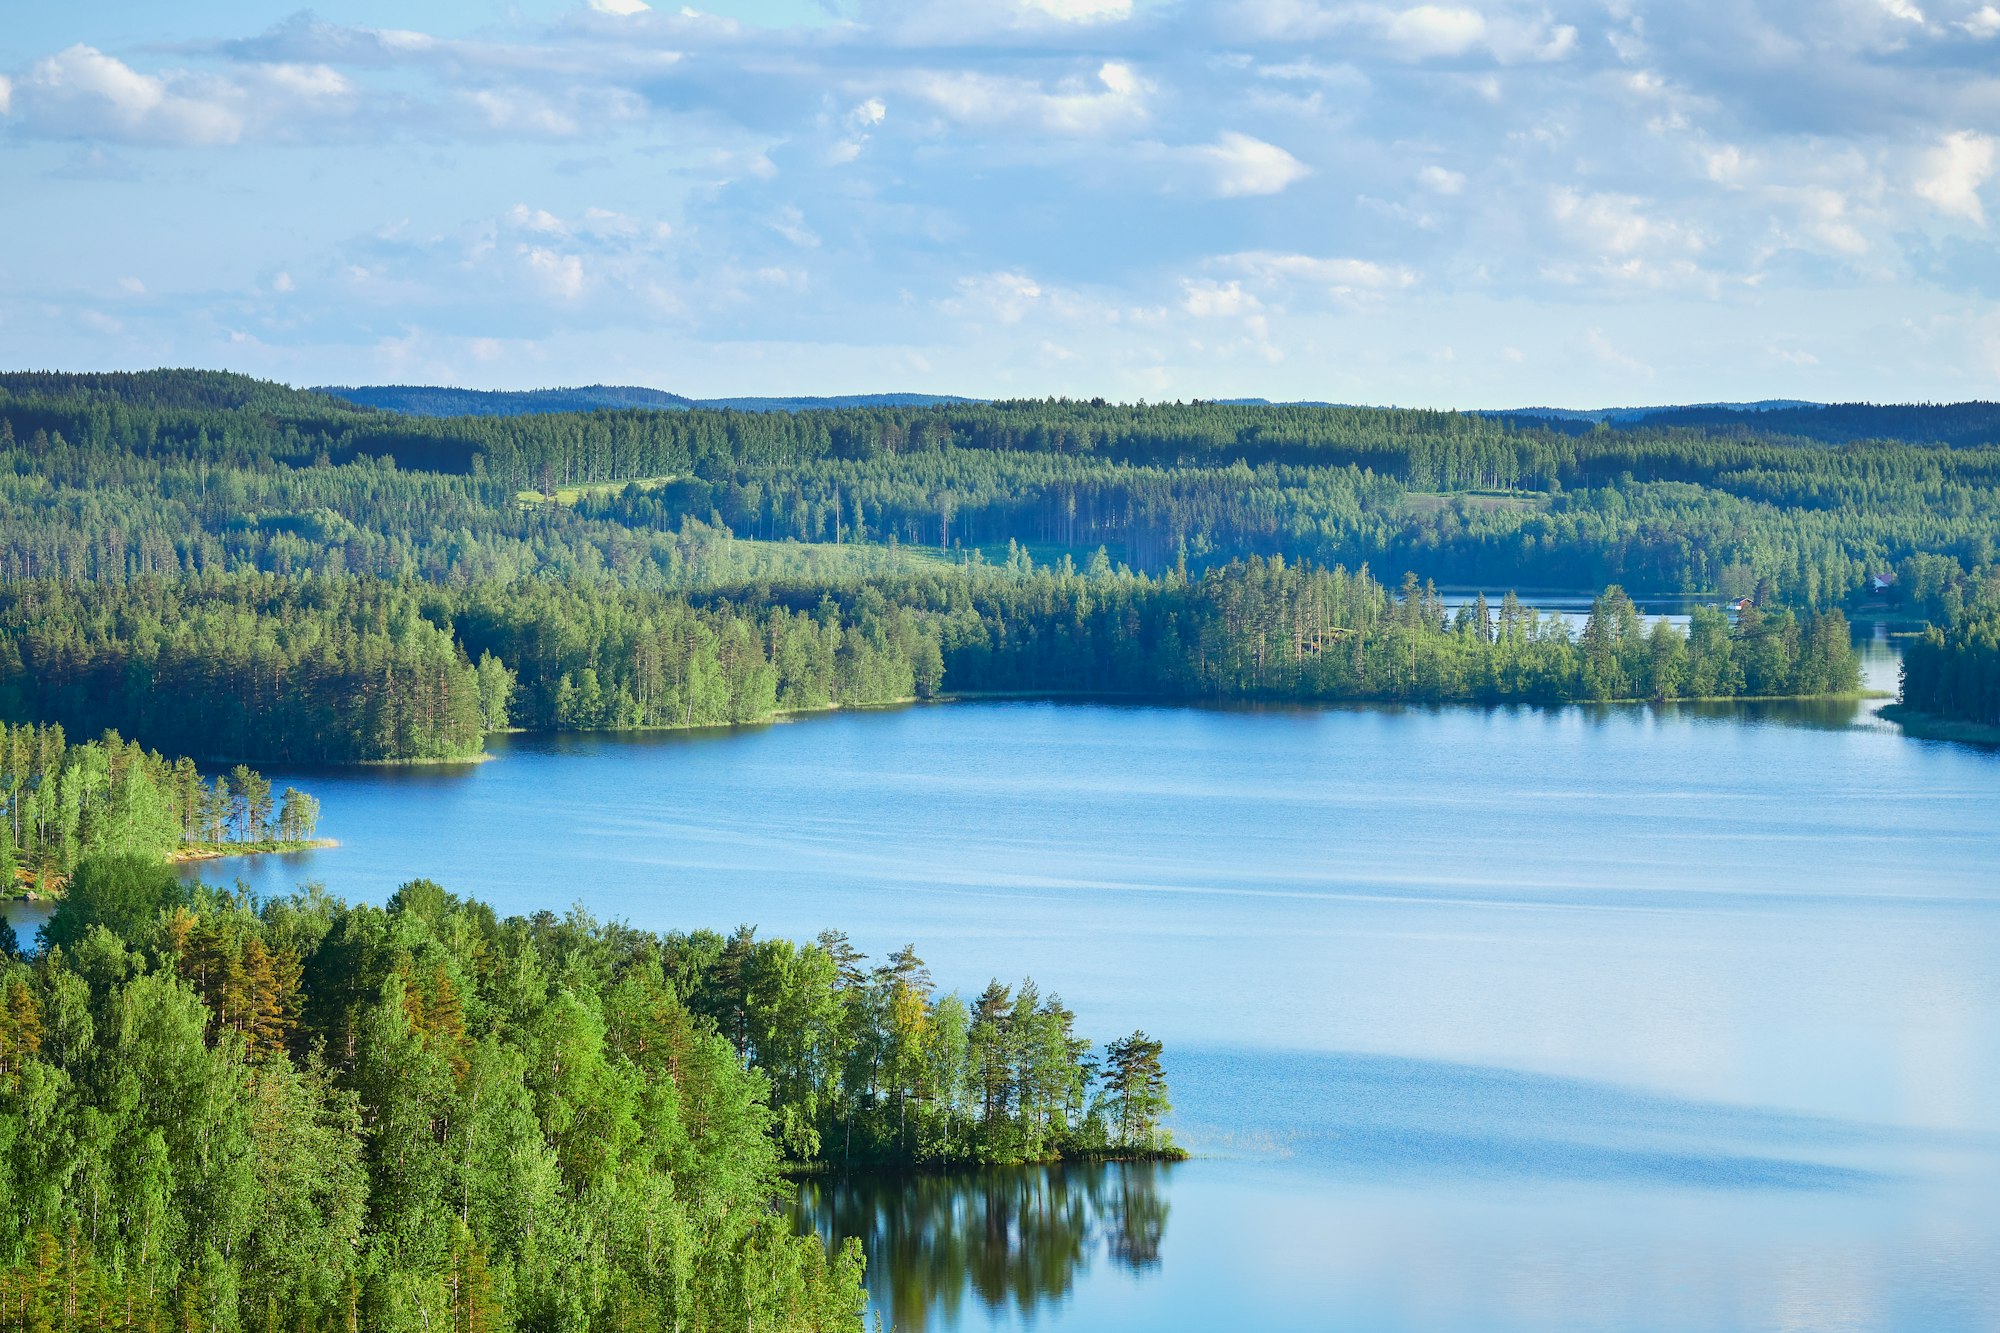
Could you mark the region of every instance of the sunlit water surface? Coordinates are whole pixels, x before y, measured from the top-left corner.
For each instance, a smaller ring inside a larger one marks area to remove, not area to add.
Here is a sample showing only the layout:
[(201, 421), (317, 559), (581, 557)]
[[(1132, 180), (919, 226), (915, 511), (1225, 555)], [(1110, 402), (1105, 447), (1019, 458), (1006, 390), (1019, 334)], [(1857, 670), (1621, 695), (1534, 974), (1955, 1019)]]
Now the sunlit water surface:
[[(801, 1198), (802, 1224), (865, 1238), (878, 1309), (901, 1329), (1992, 1329), (2000, 1326), (2000, 755), (1904, 738), (1859, 706), (1251, 711), (1002, 703), (831, 716), (745, 732), (694, 736), (513, 738), (475, 769), (278, 774), (321, 795), (333, 851), (203, 866), (202, 875), (279, 893), (308, 878), (375, 901), (418, 874), (517, 912), (572, 902), (652, 928), (755, 924), (797, 938), (838, 925), (874, 955), (914, 940), (943, 985), (976, 991), (994, 973), (1059, 991), (1100, 1039), (1143, 1026), (1168, 1041), (1179, 1134), (1203, 1157), (1183, 1165), (814, 1183)], [(1893, 685), (1893, 661), (1876, 651), (1872, 683)]]

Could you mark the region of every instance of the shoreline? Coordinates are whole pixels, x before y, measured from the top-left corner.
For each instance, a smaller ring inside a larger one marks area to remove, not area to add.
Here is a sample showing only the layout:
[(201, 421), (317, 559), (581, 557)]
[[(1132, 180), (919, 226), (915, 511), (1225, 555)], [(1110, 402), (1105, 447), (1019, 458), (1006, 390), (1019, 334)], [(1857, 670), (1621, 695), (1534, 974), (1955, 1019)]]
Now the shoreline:
[[(164, 863), (174, 866), (239, 857), (289, 854), (340, 847), (339, 841), (330, 837), (288, 841), (270, 840), (248, 844), (185, 844), (163, 856)], [(56, 877), (46, 889), (29, 881), (21, 881), (0, 893), (0, 902), (55, 903), (63, 897), (64, 880)]]
[(1131, 1150), (1125, 1149), (1090, 1150), (1069, 1154), (1007, 1162), (966, 1162), (882, 1163), (846, 1165), (823, 1162), (786, 1162), (779, 1167), (780, 1177), (796, 1181), (854, 1177), (891, 1177), (942, 1176), (1025, 1169), (1110, 1164), (1176, 1164), (1194, 1160), (1194, 1155), (1181, 1147), (1166, 1149)]
[(279, 855), (340, 847), (338, 840), (327, 838), (298, 840), (269, 840), (256, 843), (236, 845), (224, 844), (187, 844), (166, 855), (168, 864), (181, 864), (246, 856)]
[(1975, 722), (1952, 719), (1914, 709), (1896, 702), (1878, 710), (1877, 716), (1894, 723), (1908, 736), (1913, 738), (1992, 746), (2000, 745), (2000, 727)]

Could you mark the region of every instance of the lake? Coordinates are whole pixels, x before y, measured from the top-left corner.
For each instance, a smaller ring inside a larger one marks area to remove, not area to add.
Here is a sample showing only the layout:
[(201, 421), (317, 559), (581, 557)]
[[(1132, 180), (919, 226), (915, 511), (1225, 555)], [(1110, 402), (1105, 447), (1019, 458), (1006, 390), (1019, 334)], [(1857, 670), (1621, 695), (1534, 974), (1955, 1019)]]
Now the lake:
[[(1141, 1026), (1167, 1041), (1179, 1135), (1202, 1156), (1185, 1164), (809, 1182), (800, 1224), (867, 1239), (877, 1308), (903, 1330), (1991, 1329), (2000, 1323), (2000, 754), (1904, 738), (1861, 705), (1213, 710), (1005, 702), (835, 715), (726, 734), (500, 738), (479, 767), (273, 775), (319, 794), (335, 850), (206, 865), (200, 874), (278, 893), (307, 878), (376, 901), (419, 874), (513, 912), (574, 903), (648, 927), (736, 926), (805, 938), (832, 924), (877, 957), (912, 940), (945, 988), (1034, 975), (1101, 1041)], [(1894, 659), (1879, 642), (1869, 655), (1872, 684), (1892, 686)]]

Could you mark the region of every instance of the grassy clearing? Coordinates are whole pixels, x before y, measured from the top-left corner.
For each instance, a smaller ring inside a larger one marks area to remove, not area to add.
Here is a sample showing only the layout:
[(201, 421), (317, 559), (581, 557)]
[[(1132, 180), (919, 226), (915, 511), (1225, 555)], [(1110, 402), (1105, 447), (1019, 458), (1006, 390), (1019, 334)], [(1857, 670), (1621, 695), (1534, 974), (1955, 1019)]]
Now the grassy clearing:
[(1461, 492), (1412, 492), (1405, 493), (1402, 502), (1404, 512), (1415, 514), (1432, 514), (1461, 503), (1472, 509), (1493, 512), (1532, 512), (1547, 509), (1549, 496), (1542, 492), (1465, 491)]
[[(571, 507), (583, 496), (608, 496), (622, 491), (628, 486), (637, 486), (643, 491), (658, 490), (678, 479), (677, 474), (572, 485), (558, 488), (554, 495), (555, 503)], [(523, 508), (531, 508), (549, 502), (549, 497), (540, 491), (531, 489), (517, 491), (516, 500)]]

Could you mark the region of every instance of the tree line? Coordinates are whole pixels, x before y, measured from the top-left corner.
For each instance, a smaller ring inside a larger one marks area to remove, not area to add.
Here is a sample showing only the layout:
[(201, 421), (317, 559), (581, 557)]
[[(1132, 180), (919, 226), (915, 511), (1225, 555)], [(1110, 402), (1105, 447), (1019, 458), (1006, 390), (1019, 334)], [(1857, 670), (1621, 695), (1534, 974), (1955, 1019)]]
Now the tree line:
[(715, 726), (760, 721), (783, 713), (978, 692), (1141, 694), (1175, 699), (1570, 701), (1850, 693), (1859, 673), (1841, 613), (1751, 608), (1736, 619), (1698, 607), (1687, 630), (1644, 622), (1623, 590), (1607, 590), (1580, 634), (1509, 597), (1448, 612), (1433, 586), (1410, 577), (1393, 592), (1362, 571), (1255, 558), (1152, 577), (1114, 570), (1102, 552), (1087, 566), (1038, 566), (1018, 547), (1007, 563), (829, 583), (760, 583), (690, 595), (540, 579), (458, 589), (370, 579), (243, 575), (76, 585), (39, 582), (0, 586), (0, 715), (52, 719), (82, 734), (109, 728), (206, 758), (298, 763), (467, 758), (479, 754), (485, 734), (511, 725), (560, 730)]
[(277, 900), (179, 883), (158, 860), (129, 855), (86, 858), (30, 960), (0, 958), (0, 1327), (235, 1329), (860, 1329), (860, 1250), (792, 1232), (784, 1171), (819, 1161), (1013, 1161), (1067, 1154), (1170, 1154), (1158, 1044), (1137, 1033), (1095, 1060), (1058, 999), (996, 984), (973, 1003), (937, 994), (909, 948), (872, 968), (836, 933), (804, 946), (735, 934), (654, 935), (573, 912), (506, 919), (423, 880), (404, 885), (383, 908), (343, 902), (314, 887)]

